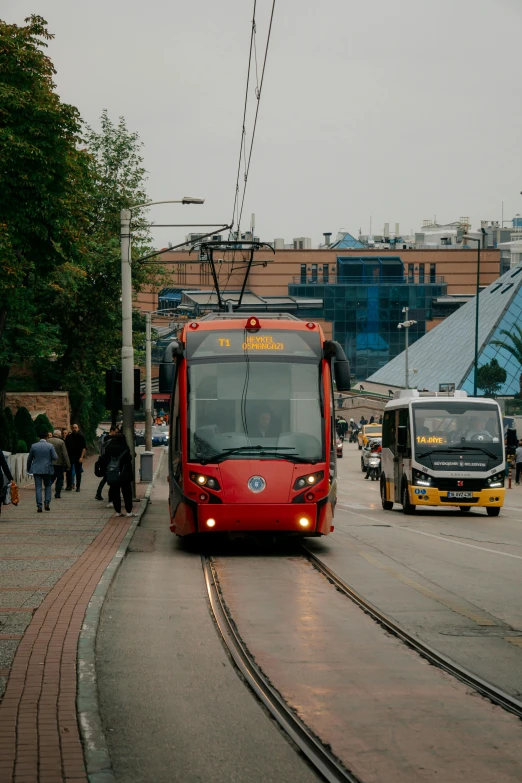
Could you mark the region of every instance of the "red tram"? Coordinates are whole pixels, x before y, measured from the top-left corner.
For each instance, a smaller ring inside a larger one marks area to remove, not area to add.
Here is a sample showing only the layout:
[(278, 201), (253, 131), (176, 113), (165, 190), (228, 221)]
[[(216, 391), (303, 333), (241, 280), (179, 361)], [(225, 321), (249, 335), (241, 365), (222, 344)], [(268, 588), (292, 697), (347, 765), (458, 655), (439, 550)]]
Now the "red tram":
[(271, 315), (266, 318), (228, 313), (212, 314), (186, 324), (179, 339), (168, 345), (160, 372), (160, 389), (171, 393), (169, 453), (169, 501), (172, 533), (183, 536), (205, 532), (250, 533), (260, 534), (264, 532), (310, 536), (330, 534), (336, 499), (336, 442), (332, 372), (339, 392), (350, 390), (350, 368), (340, 344), (325, 339), (319, 324), (301, 321), (290, 315)]

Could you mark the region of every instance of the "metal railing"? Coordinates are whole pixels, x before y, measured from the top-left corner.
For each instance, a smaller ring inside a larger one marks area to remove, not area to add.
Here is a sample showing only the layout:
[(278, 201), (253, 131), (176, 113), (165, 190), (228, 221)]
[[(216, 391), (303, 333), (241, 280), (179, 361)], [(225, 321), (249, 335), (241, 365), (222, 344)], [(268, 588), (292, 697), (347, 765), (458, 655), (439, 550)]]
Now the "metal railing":
[(340, 284), (365, 285), (381, 285), (444, 284), (446, 281), (444, 276), (427, 274), (423, 277), (419, 277), (418, 273), (412, 277), (407, 275), (396, 277), (390, 277), (384, 276), (376, 278), (362, 277), (354, 277), (345, 275), (329, 274), (327, 277), (320, 272), (316, 275), (307, 274), (306, 276), (295, 275), (292, 280), (293, 284), (313, 285)]

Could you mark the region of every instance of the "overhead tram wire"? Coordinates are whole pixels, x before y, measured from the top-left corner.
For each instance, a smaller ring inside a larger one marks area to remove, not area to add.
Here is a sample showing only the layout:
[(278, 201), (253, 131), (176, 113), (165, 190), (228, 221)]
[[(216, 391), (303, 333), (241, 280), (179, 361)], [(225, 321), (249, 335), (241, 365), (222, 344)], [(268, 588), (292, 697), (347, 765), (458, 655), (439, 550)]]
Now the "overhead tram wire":
[(257, 0), (254, 0), (249, 52), (247, 74), (243, 115), (240, 145), (238, 159), (237, 174), (231, 222), (233, 226), (236, 221), (236, 213), (239, 197), (239, 182), (241, 167), (241, 161), (246, 147), (245, 143), (246, 133), (246, 116), (248, 105), (248, 94), (253, 50), (255, 41), (256, 25), (255, 19)]
[[(268, 51), (271, 35), (275, 6), (276, 0), (273, 0), (267, 37), (260, 83), (256, 93), (257, 102), (250, 147), (247, 164), (245, 172), (245, 178), (241, 205), (237, 227), (239, 233), (244, 205), (249, 172), (257, 124), (260, 103), (263, 85), (266, 66)], [(256, 56), (256, 65), (257, 63), (257, 52), (255, 52)]]

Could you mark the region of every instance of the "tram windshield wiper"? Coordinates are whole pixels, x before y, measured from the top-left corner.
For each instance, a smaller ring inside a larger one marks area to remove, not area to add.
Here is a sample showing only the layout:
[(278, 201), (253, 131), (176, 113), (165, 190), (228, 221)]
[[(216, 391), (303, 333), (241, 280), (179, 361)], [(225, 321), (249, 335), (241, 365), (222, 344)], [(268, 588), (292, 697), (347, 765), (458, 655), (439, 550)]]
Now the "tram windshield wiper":
[(290, 446), (278, 447), (276, 446), (264, 447), (260, 445), (253, 445), (225, 449), (221, 452), (213, 456), (204, 458), (206, 463), (210, 462), (214, 463), (218, 463), (226, 459), (230, 456), (237, 453), (254, 452), (256, 457), (261, 457), (269, 455), (289, 460), (296, 463), (314, 464), (319, 460), (315, 459), (307, 459), (291, 453), (288, 453), (288, 449), (296, 448)]

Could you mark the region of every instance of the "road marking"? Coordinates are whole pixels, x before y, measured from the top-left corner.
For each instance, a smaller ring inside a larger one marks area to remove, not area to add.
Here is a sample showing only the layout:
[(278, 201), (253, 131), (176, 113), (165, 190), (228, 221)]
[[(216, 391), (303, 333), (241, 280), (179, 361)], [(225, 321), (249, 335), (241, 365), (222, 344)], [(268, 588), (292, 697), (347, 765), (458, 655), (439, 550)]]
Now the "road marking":
[(368, 561), (368, 562), (402, 582), (404, 584), (414, 589), (418, 592), (459, 614), (473, 621), (478, 625), (483, 626), (494, 626), (498, 624), (478, 611), (470, 610), (461, 603), (450, 598), (446, 598), (440, 594), (408, 577), (401, 572), (387, 565), (371, 553), (356, 550), (358, 554)]
[[(395, 529), (402, 530), (406, 532), (418, 534), (437, 539), (446, 543), (451, 544), (458, 545), (483, 551), (501, 556), (505, 556), (510, 558), (522, 560), (522, 556), (510, 553), (506, 553), (488, 548), (462, 542), (446, 537), (422, 531), (412, 528), (408, 528), (402, 525), (397, 525), (390, 522), (389, 526)], [(365, 515), (346, 509), (341, 508), (340, 510), (368, 520), (374, 523), (379, 522), (379, 519)], [(506, 542), (505, 546), (510, 546), (510, 544)]]

